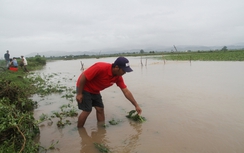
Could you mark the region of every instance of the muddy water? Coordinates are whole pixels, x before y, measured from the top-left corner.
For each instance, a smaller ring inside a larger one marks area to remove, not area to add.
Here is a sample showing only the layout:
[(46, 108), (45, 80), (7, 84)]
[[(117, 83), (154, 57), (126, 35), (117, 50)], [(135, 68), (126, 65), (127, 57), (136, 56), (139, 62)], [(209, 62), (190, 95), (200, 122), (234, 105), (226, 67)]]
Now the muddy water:
[[(47, 147), (53, 142), (59, 141), (54, 150), (47, 152), (60, 153), (100, 153), (93, 145), (94, 142), (105, 144), (114, 153), (204, 153), (226, 153), (235, 152), (240, 153), (244, 152), (244, 66), (244, 62), (205, 62), (195, 61), (191, 63), (178, 61), (160, 61), (148, 58), (146, 67), (146, 60), (142, 59), (145, 66), (141, 67), (140, 58), (136, 57), (130, 57), (129, 59), (134, 72), (125, 74), (124, 80), (143, 110), (142, 116), (146, 117), (147, 121), (142, 124), (137, 124), (129, 120), (125, 117), (125, 113), (135, 108), (124, 97), (119, 88), (115, 86), (108, 88), (101, 92), (104, 100), (105, 108), (106, 124), (110, 119), (121, 120), (119, 124), (105, 128), (97, 124), (94, 109), (88, 118), (84, 128), (78, 130), (76, 127), (77, 122), (77, 118), (71, 119), (72, 124), (60, 130), (56, 125), (49, 126), (44, 122), (40, 128), (41, 132), (39, 140), (42, 146)], [(76, 79), (79, 76), (81, 67), (80, 60), (75, 60), (71, 61), (58, 61), (48, 63), (45, 69), (40, 72), (46, 74), (57, 73), (59, 78), (70, 78), (62, 83), (69, 87), (75, 88)], [(59, 110), (59, 106), (70, 102), (59, 95), (52, 95), (44, 98), (34, 97), (39, 103), (40, 107), (35, 110), (35, 118), (39, 116), (43, 113), (49, 113), (53, 111)], [(115, 58), (104, 58), (100, 59), (88, 59), (82, 60), (86, 68), (95, 62), (100, 61), (113, 62)]]

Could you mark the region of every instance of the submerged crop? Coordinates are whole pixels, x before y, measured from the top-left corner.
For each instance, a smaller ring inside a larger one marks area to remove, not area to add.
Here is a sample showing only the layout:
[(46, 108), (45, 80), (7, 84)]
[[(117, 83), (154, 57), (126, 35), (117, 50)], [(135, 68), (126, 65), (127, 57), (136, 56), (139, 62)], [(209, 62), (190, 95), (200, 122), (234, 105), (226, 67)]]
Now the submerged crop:
[(136, 110), (130, 110), (132, 111), (128, 112), (128, 116), (127, 114), (126, 117), (135, 121), (138, 122), (142, 123), (142, 122), (146, 121), (145, 117), (140, 116), (137, 112), (136, 114)]

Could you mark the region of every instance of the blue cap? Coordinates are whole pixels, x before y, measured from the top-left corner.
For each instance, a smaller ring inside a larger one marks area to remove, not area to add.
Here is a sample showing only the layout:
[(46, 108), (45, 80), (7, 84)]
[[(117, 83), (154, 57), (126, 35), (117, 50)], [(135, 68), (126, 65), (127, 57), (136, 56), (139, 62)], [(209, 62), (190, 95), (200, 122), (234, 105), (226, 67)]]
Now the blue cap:
[(116, 65), (120, 68), (124, 70), (125, 72), (129, 72), (134, 71), (130, 68), (129, 61), (127, 58), (123, 57), (119, 57), (115, 60), (114, 65)]

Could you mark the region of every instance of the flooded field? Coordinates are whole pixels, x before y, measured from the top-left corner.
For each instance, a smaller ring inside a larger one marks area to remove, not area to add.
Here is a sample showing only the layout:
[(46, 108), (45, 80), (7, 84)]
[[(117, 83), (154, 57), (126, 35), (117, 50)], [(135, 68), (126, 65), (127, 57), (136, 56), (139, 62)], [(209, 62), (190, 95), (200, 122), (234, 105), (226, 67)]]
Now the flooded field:
[[(131, 67), (134, 71), (123, 76), (126, 84), (143, 110), (142, 116), (146, 117), (147, 121), (141, 124), (129, 120), (124, 116), (135, 107), (123, 96), (120, 89), (115, 85), (101, 92), (105, 107), (106, 124), (110, 119), (120, 120), (119, 125), (111, 125), (105, 128), (97, 123), (94, 109), (87, 120), (84, 128), (80, 129), (76, 128), (77, 122), (77, 118), (70, 119), (72, 124), (59, 129), (54, 123), (51, 127), (45, 121), (40, 127), (41, 134), (39, 140), (42, 146), (47, 147), (54, 142), (58, 141), (54, 150), (47, 151), (51, 153), (99, 153), (99, 150), (95, 147), (93, 143), (100, 143), (106, 146), (114, 153), (231, 153), (240, 153), (244, 152), (244, 68), (244, 62), (208, 62), (194, 61), (190, 63), (189, 61), (165, 61), (157, 60), (146, 57), (142, 60), (144, 66), (141, 66), (140, 57), (129, 57)], [(81, 72), (81, 60), (84, 64), (85, 69), (97, 61), (103, 61), (112, 63), (116, 58), (102, 58), (100, 59), (91, 59), (49, 62), (45, 68), (38, 72), (46, 74), (58, 73), (57, 82), (59, 79), (64, 86), (75, 88), (76, 81)], [(35, 117), (38, 118), (43, 113), (50, 113), (53, 111), (59, 110), (61, 105), (69, 103), (67, 99), (63, 98), (59, 95), (52, 95), (43, 98), (37, 97), (32, 98), (39, 103), (39, 107), (35, 111)], [(76, 106), (75, 100), (72, 104)], [(62, 81), (65, 77), (67, 81)]]

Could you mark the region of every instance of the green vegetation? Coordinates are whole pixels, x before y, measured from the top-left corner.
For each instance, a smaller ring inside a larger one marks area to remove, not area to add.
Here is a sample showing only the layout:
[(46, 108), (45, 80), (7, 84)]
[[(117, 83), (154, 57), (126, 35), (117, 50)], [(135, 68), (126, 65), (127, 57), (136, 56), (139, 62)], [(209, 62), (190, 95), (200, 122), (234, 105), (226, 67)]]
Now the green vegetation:
[[(73, 101), (74, 96), (76, 93), (73, 88), (69, 88), (65, 86), (60, 84), (62, 82), (60, 81), (53, 83), (52, 80), (57, 80), (53, 77), (58, 76), (58, 74), (54, 73), (53, 74), (47, 75), (33, 75), (29, 77), (35, 80), (35, 85), (37, 88), (36, 92), (38, 93), (40, 97), (44, 97), (51, 94), (56, 93), (61, 94), (62, 92), (61, 98), (64, 98), (68, 100), (70, 102), (67, 104), (65, 104), (60, 107), (60, 110), (52, 112), (51, 114), (42, 114), (39, 118), (38, 122), (39, 124), (45, 121), (48, 121), (48, 125), (50, 125), (50, 127), (53, 123), (53, 118), (57, 118), (59, 119), (56, 124), (58, 127), (62, 128), (66, 125), (70, 125), (72, 123), (66, 118), (73, 117), (74, 117), (78, 115), (77, 110), (72, 104), (74, 100)], [(63, 78), (63, 79), (67, 80), (67, 78)], [(68, 79), (71, 80), (73, 79)]]
[(70, 125), (71, 123), (71, 121), (66, 118), (71, 117), (76, 117), (78, 115), (77, 110), (78, 109), (75, 109), (73, 105), (69, 104), (65, 105), (63, 105), (60, 107), (60, 111), (51, 112), (53, 113), (51, 115), (43, 114), (39, 117), (38, 123), (41, 123), (45, 121), (48, 121), (48, 125), (50, 125), (50, 127), (53, 123), (52, 119), (54, 118), (58, 118), (59, 119), (56, 124), (58, 127), (62, 128), (66, 125)]
[(109, 153), (112, 152), (108, 149), (109, 148), (104, 145), (99, 143), (94, 143), (95, 147), (102, 153)]
[(36, 106), (36, 102), (30, 99), (30, 96), (36, 93), (36, 86), (34, 86), (34, 80), (30, 79), (27, 74), (22, 71), (14, 72), (8, 70), (1, 73), (0, 78), (0, 153), (9, 153), (22, 152), (24, 153), (37, 152), (39, 145), (33, 141), (34, 137), (39, 133), (39, 128), (33, 116), (33, 111)]
[[(45, 67), (46, 63), (46, 58), (44, 57), (42, 57), (38, 55), (37, 55), (34, 57), (26, 58), (28, 62), (28, 69), (29, 71), (33, 70), (37, 70), (43, 68), (44, 65)], [(19, 59), (18, 62), (19, 64)]]
[[(39, 133), (39, 129), (37, 125), (35, 122), (32, 112), (24, 112), (18, 109), (19, 108), (14, 105), (16, 104), (11, 104), (10, 100), (8, 98), (4, 98), (0, 100), (0, 131), (0, 152), (3, 153), (9, 153), (22, 152), (26, 153), (33, 152), (37, 152), (38, 150), (38, 144), (35, 144), (33, 140), (35, 136)], [(23, 99), (22, 104), (24, 101)]]
[[(57, 125), (59, 127), (63, 127), (70, 124), (70, 121), (65, 118), (79, 115), (76, 111), (77, 111), (72, 104), (75, 91), (59, 84), (52, 83), (51, 80), (57, 74), (53, 74), (48, 76), (41, 76), (37, 74), (31, 73), (26, 73), (21, 70), (14, 72), (7, 70), (2, 72), (0, 76), (0, 153), (13, 153), (17, 152), (28, 153), (33, 153), (38, 152), (42, 150), (46, 151), (55, 147), (53, 146), (59, 142), (53, 143), (48, 148), (44, 148), (37, 143), (35, 143), (34, 138), (40, 133), (39, 128), (39, 124), (46, 120), (52, 123), (52, 118), (58, 118)], [(40, 116), (40, 120), (35, 120), (33, 115), (33, 111), (37, 106), (37, 102), (33, 101), (31, 98), (32, 95), (37, 94), (40, 96), (45, 96), (54, 93), (64, 93), (61, 98), (65, 98), (71, 102), (66, 105), (61, 106), (59, 111), (53, 112), (53, 114), (49, 116), (44, 114)], [(41, 68), (46, 62), (45, 58), (37, 57), (33, 57), (35, 58), (30, 58), (29, 63), (32, 63), (28, 67), (29, 70), (33, 70)]]
[(117, 121), (114, 119), (113, 119), (109, 121), (110, 125), (115, 125), (119, 124), (120, 121), (119, 120)]
[[(180, 52), (164, 53), (162, 58), (165, 60), (184, 60), (197, 61), (195, 60), (204, 61), (244, 61), (244, 50), (235, 50), (237, 51), (210, 51), (206, 52), (202, 51), (194, 52)], [(225, 48), (223, 49), (225, 50)]]
[(130, 110), (132, 111), (128, 112), (128, 116), (127, 114), (126, 117), (133, 120), (134, 121), (142, 123), (142, 122), (146, 121), (145, 117), (143, 117), (141, 116), (136, 113), (136, 110)]

